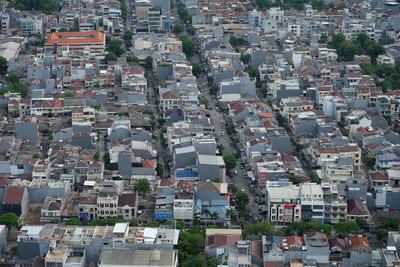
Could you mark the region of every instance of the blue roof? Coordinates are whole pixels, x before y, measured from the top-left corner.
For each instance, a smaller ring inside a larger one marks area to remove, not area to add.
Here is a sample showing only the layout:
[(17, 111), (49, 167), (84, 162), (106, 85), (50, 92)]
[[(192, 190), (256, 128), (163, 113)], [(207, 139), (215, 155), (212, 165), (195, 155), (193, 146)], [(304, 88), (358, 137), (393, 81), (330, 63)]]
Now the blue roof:
[(192, 177), (198, 177), (198, 173), (194, 171), (190, 170), (182, 170), (184, 171), (180, 171), (176, 173), (177, 178)]

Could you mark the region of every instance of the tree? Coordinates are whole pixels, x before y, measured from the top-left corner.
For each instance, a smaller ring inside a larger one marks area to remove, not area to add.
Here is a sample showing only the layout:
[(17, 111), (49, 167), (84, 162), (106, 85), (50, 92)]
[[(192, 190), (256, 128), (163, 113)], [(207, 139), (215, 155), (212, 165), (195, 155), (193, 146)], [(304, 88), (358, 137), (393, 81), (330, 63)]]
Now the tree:
[(7, 61), (4, 57), (0, 56), (0, 74), (3, 75), (7, 73), (8, 65)]
[(94, 154), (93, 158), (95, 161), (99, 161), (100, 157), (100, 151), (96, 151)]
[(216, 221), (219, 219), (219, 213), (215, 211), (210, 214), (212, 215), (210, 215), (212, 220), (213, 220), (215, 226)]
[(102, 105), (100, 104), (96, 104), (92, 107), (97, 111), (100, 111), (102, 109)]
[(19, 218), (16, 214), (12, 213), (5, 213), (1, 215), (0, 216), (0, 225), (5, 225), (9, 228), (10, 228), (14, 226), (18, 226), (19, 224)]
[(179, 24), (177, 24), (173, 26), (172, 30), (175, 35), (179, 35), (180, 33), (184, 32), (184, 28), (183, 25)]
[(124, 52), (124, 51), (121, 46), (122, 46), (122, 41), (117, 39), (110, 39), (106, 46), (107, 47), (107, 51), (110, 52), (114, 53), (117, 57), (121, 56)]
[(341, 43), (345, 41), (345, 36), (341, 33), (337, 34), (336, 34), (332, 36), (332, 39), (330, 43), (329, 43), (333, 48), (338, 49), (341, 44)]
[(345, 222), (340, 222), (335, 225), (334, 228), (337, 234), (342, 237), (346, 237), (350, 235), (351, 234), (356, 234), (360, 232), (360, 228), (358, 224), (354, 221), (349, 221)]
[(362, 157), (364, 164), (370, 168), (373, 168), (375, 164), (375, 156), (371, 154), (367, 155), (365, 155)]
[(356, 43), (358, 43), (361, 49), (365, 50), (367, 46), (367, 43), (370, 39), (368, 35), (364, 33), (360, 33), (357, 37), (356, 39)]
[(388, 235), (388, 231), (386, 229), (380, 228), (376, 230), (376, 237), (378, 241), (382, 241), (386, 239)]
[(230, 39), (229, 41), (232, 47), (236, 48), (242, 46), (249, 46), (248, 41), (241, 37), (231, 36), (230, 35)]
[(202, 70), (202, 65), (198, 64), (200, 63), (194, 62), (190, 65), (192, 65), (192, 74), (197, 77), (197, 76), (201, 74)]
[(358, 46), (353, 43), (348, 41), (343, 41), (339, 46), (337, 50), (338, 56), (340, 60), (345, 61), (351, 61), (354, 59), (354, 55), (357, 54), (358, 50)]
[(64, 97), (74, 97), (75, 95), (75, 93), (70, 91), (68, 91), (64, 93)]
[(240, 60), (245, 64), (249, 64), (251, 59), (251, 55), (249, 54), (243, 54), (240, 56)]
[(267, 96), (269, 90), (267, 90), (269, 89), (265, 87), (261, 87), (259, 91), (262, 96), (265, 97)]
[(149, 56), (145, 58), (145, 68), (147, 71), (151, 71), (153, 68), (153, 58), (150, 56)]
[(319, 184), (320, 182), (320, 180), (316, 172), (315, 171), (311, 171), (309, 175), (310, 180), (312, 183), (316, 183)]
[(374, 65), (376, 62), (376, 60), (378, 56), (385, 53), (385, 50), (383, 46), (374, 41), (370, 40), (371, 41), (367, 41), (365, 53), (371, 57), (371, 61)]
[(246, 224), (243, 229), (243, 235), (245, 238), (251, 235), (255, 235), (260, 236), (265, 235), (269, 235), (273, 234), (273, 225), (269, 222), (262, 222), (258, 224)]
[(32, 157), (37, 159), (40, 158), (40, 153), (34, 153)]
[(296, 185), (303, 183), (305, 181), (299, 176), (294, 174), (290, 174), (289, 177), (289, 181)]
[(9, 74), (6, 78), (7, 81), (12, 84), (15, 84), (21, 82), (19, 81), (19, 77), (16, 73), (13, 73)]
[(181, 36), (180, 39), (182, 42), (182, 49), (184, 53), (185, 53), (187, 57), (190, 57), (194, 55), (195, 46), (193, 42), (189, 37), (185, 35), (186, 36)]
[(140, 179), (135, 183), (134, 187), (135, 191), (143, 195), (145, 195), (150, 192), (150, 184), (148, 180), (146, 179)]
[(127, 56), (126, 58), (127, 62), (132, 62), (138, 64), (139, 62), (139, 58), (135, 56)]
[(190, 23), (191, 17), (186, 9), (184, 4), (180, 3), (178, 5), (178, 15), (181, 20), (186, 24), (186, 23)]
[(248, 204), (250, 199), (249, 198), (248, 194), (246, 192), (238, 191), (235, 196), (236, 204), (236, 205), (239, 209), (240, 210), (244, 210)]
[(12, 1), (9, 1), (8, 7), (13, 8), (20, 10), (39, 11), (44, 12), (42, 13), (50, 14), (60, 9), (60, 4), (55, 0), (16, 0)]
[(123, 37), (124, 40), (127, 41), (131, 41), (133, 36), (133, 32), (132, 31), (128, 29), (128, 30), (125, 31)]
[(75, 217), (68, 219), (65, 224), (66, 225), (76, 225), (80, 226), (84, 224), (77, 218)]
[(208, 208), (202, 208), (201, 212), (201, 216), (202, 214), (205, 218), (205, 222), (207, 226), (208, 225), (208, 221), (211, 216), (212, 213), (211, 212)]
[(157, 160), (156, 168), (157, 176), (162, 177), (164, 173), (164, 169), (163, 164), (162, 164), (158, 161)]
[(60, 28), (58, 32), (68, 32), (68, 29), (64, 28)]
[(219, 91), (219, 86), (215, 84), (211, 86), (210, 90), (210, 94), (215, 95), (217, 95)]
[(199, 104), (205, 105), (203, 106), (208, 107), (209, 103), (209, 100), (206, 98), (200, 98), (199, 102), (201, 103)]
[(110, 52), (106, 54), (104, 59), (105, 59), (106, 62), (115, 61), (118, 59), (118, 58), (115, 53), (111, 52)]
[(256, 81), (260, 81), (260, 74), (258, 68), (252, 67), (253, 66), (248, 66), (247, 71), (247, 72), (251, 78), (255, 79)]
[(15, 83), (10, 85), (9, 85), (5, 88), (1, 90), (0, 89), (0, 94), (3, 94), (7, 92), (17, 93), (21, 93), (20, 94), (23, 99), (27, 95), (29, 91), (28, 87), (24, 84), (20, 83)]
[(236, 166), (237, 165), (235, 156), (231, 154), (226, 154), (228, 155), (224, 155), (223, 157), (225, 164), (226, 168), (229, 170), (233, 170)]
[(323, 34), (319, 37), (321, 38), (317, 41), (320, 43), (327, 43), (328, 39), (328, 36), (325, 34)]
[(196, 31), (194, 27), (192, 26), (187, 27), (187, 31), (186, 29), (187, 33), (189, 33), (190, 35), (194, 35)]

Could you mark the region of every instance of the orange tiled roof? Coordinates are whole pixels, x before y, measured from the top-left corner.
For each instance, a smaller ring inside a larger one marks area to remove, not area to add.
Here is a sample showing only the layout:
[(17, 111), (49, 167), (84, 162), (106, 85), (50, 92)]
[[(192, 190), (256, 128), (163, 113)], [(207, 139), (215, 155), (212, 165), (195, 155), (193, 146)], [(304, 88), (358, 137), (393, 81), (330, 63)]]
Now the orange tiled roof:
[(47, 41), (46, 40), (46, 45), (59, 44), (105, 44), (105, 36), (102, 32), (90, 31), (88, 32), (55, 32), (51, 33)]

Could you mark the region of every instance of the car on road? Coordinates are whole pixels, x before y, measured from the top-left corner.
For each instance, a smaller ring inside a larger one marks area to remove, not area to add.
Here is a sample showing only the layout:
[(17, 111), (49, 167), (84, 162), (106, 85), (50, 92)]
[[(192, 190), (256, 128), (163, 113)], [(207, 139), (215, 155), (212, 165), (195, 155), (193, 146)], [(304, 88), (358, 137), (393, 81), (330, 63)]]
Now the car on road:
[(238, 171), (236, 170), (234, 170), (234, 174), (237, 175), (238, 173)]
[(222, 132), (221, 135), (224, 136), (225, 134), (226, 133)]
[(221, 118), (220, 123), (224, 123), (224, 120), (222, 119)]

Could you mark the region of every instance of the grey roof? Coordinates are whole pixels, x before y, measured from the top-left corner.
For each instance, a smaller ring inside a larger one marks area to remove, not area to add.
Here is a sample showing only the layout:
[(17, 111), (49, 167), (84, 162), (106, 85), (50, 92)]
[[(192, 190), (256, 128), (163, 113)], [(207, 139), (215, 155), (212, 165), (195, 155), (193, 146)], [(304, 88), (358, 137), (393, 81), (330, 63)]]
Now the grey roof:
[(155, 170), (151, 168), (132, 167), (132, 175), (155, 175)]
[(100, 258), (99, 266), (109, 265), (130, 266), (164, 266), (166, 267), (171, 266), (175, 266), (177, 254), (175, 250), (144, 250), (122, 249), (103, 249)]

